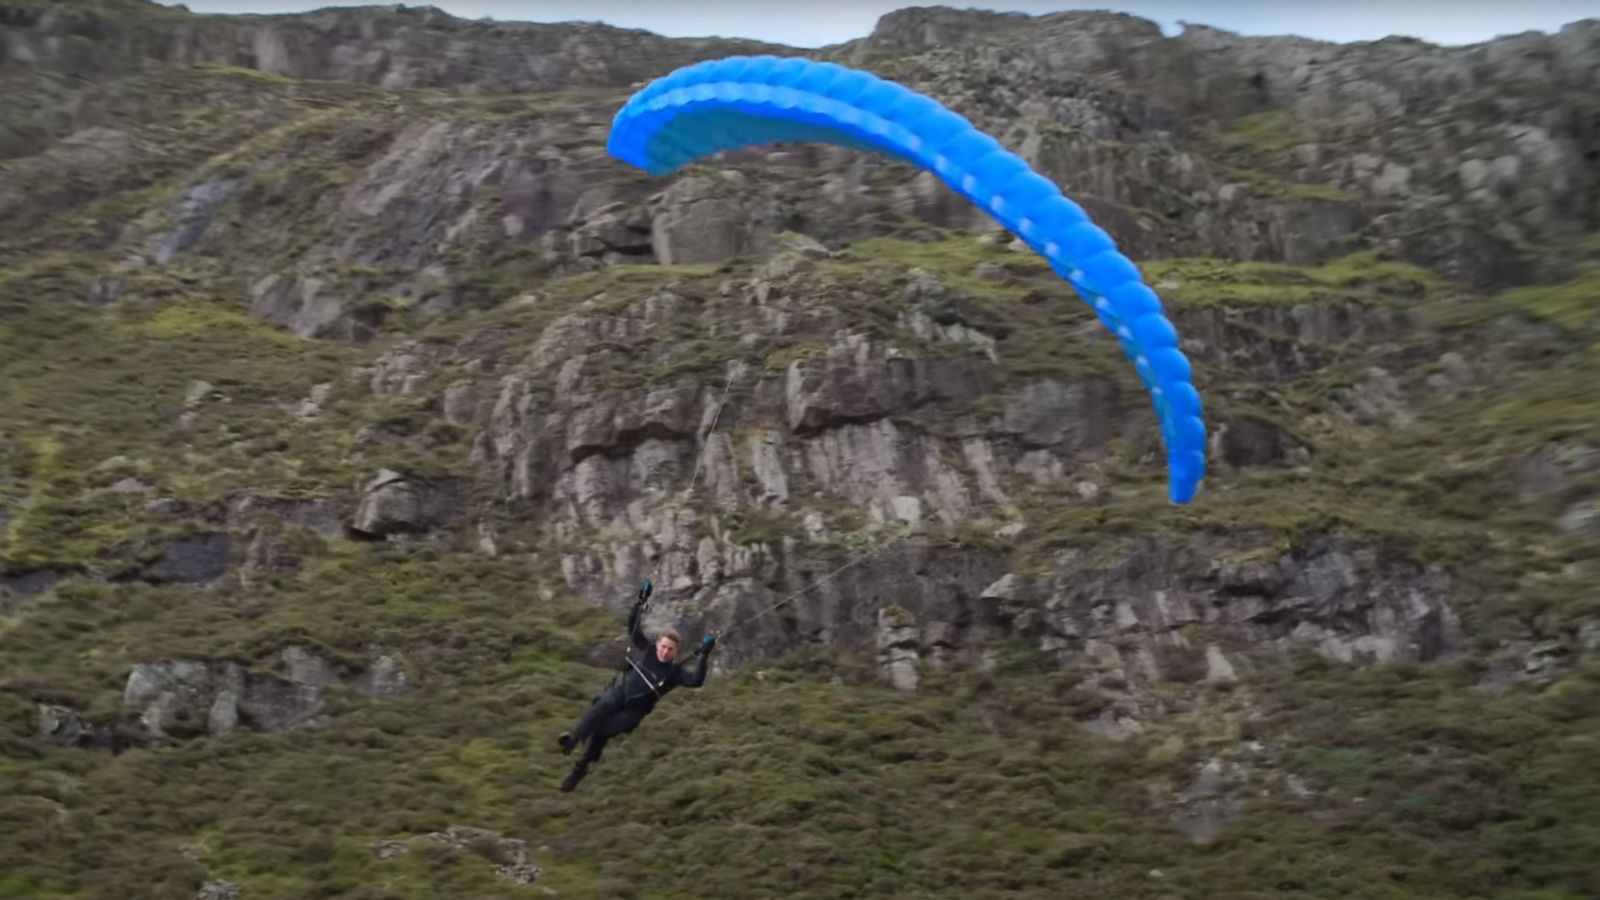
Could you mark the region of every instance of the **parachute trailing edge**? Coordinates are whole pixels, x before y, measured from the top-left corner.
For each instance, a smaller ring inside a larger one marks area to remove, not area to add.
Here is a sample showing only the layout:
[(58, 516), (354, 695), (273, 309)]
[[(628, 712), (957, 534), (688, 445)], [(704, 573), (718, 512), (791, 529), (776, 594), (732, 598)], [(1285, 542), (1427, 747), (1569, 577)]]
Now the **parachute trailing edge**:
[(937, 174), (950, 188), (978, 206), (1048, 261), (1116, 336), (1151, 398), (1161, 426), (1169, 470), (1169, 500), (1180, 505), (1191, 500), (1204, 476), (1206, 437), (1201, 398), (1192, 381), (1190, 362), (1179, 348), (1177, 331), (1134, 263), (1117, 250), (1114, 240), (1052, 182), (963, 117), (929, 97), (863, 71), (798, 57), (738, 56), (689, 65), (653, 81), (633, 95), (615, 116), (606, 149), (616, 158), (658, 177), (716, 152), (779, 142), (820, 142), (888, 155)]

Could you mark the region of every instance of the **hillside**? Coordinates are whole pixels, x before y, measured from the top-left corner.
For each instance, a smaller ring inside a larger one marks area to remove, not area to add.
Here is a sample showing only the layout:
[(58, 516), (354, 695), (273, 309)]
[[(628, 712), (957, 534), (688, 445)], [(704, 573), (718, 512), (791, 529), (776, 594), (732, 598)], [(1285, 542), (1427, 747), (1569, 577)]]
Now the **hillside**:
[[(1467, 48), (1243, 38), (1196, 26), (1175, 39), (1133, 17), (1079, 13), (1034, 18), (912, 8), (885, 17), (872, 35), (822, 54), (923, 89), (992, 131), (1091, 210), (1163, 295), (1206, 396), (1214, 468), (1193, 504), (1167, 504), (1157, 427), (1137, 378), (1091, 313), (1044, 263), (923, 172), (849, 151), (809, 146), (748, 150), (654, 181), (605, 156), (606, 128), (636, 84), (698, 59), (785, 49), (677, 40), (599, 26), (464, 22), (427, 8), (347, 9), (284, 17), (199, 16), (134, 0), (0, 0), (0, 818), (0, 897), (661, 897), (1578, 898), (1599, 894), (1600, 600), (1594, 589), (1600, 546), (1600, 20)], [(572, 795), (554, 790), (569, 762), (552, 745), (616, 665), (623, 611), (646, 576), (688, 640), (728, 628), (709, 687), (674, 695)]]

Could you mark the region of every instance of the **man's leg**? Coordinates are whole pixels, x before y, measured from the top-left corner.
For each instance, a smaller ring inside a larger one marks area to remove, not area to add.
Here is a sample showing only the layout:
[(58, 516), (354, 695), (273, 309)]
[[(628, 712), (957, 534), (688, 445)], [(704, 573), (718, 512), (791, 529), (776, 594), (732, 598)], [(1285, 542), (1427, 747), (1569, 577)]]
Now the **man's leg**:
[(599, 725), (617, 710), (620, 698), (611, 690), (607, 690), (597, 697), (571, 730), (559, 736), (558, 744), (564, 753), (569, 753), (591, 735)]
[(584, 753), (574, 765), (561, 787), (562, 792), (569, 792), (575, 789), (586, 775), (591, 764), (598, 762), (611, 735), (605, 730), (600, 730), (592, 735)]

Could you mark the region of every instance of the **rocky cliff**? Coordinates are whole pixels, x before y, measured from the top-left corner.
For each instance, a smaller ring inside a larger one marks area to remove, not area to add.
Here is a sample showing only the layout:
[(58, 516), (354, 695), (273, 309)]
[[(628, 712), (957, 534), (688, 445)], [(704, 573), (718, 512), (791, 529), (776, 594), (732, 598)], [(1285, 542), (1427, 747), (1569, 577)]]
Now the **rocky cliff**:
[[(750, 149), (653, 181), (605, 156), (606, 127), (633, 84), (699, 58), (785, 48), (675, 40), (599, 26), (464, 22), (427, 8), (342, 9), (287, 17), (201, 16), (140, 2), (0, 4), (0, 662), (0, 750), (17, 892), (91, 897), (134, 874), (156, 894), (405, 891), (493, 894), (545, 874), (565, 892), (614, 896), (637, 890), (614, 865), (656, 860), (666, 881), (772, 895), (1078, 889), (1167, 898), (1165, 870), (1229, 898), (1275, 889), (1377, 896), (1408, 879), (1439, 896), (1466, 896), (1476, 876), (1535, 890), (1600, 890), (1549, 828), (1583, 814), (1529, 762), (1592, 789), (1579, 749), (1593, 717), (1600, 443), (1589, 387), (1600, 372), (1595, 226), (1600, 21), (1463, 48), (1243, 38), (1196, 26), (1173, 38), (1131, 16), (900, 10), (865, 38), (821, 53), (924, 89), (999, 136), (1093, 212), (1166, 299), (1207, 400), (1214, 470), (1192, 506), (1166, 504), (1155, 417), (1113, 341), (1045, 264), (924, 173), (852, 152), (806, 145)], [(559, 805), (528, 786), (526, 747), (568, 720), (615, 661), (617, 615), (645, 576), (660, 585), (654, 623), (725, 632), (712, 691), (659, 712), (651, 736), (700, 727), (716, 764), (686, 749), (619, 750), (593, 807)], [(688, 810), (714, 877), (663, 836), (607, 831), (586, 817), (628, 810), (629, 784), (645, 784), (661, 822)], [(1403, 845), (1509, 820), (1525, 831), (1416, 858)], [(778, 833), (823, 863), (748, 869)], [(979, 811), (960, 826), (919, 817), (931, 796)], [(141, 838), (107, 849), (93, 804)], [(1338, 828), (1364, 836), (1330, 852)], [(1341, 852), (1343, 876), (1314, 861)], [(1457, 790), (1471, 776), (1501, 792)]]
[(192, 15), (186, 9), (133, 0), (52, 4), (12, 1), (5, 8), (6, 37), (0, 62), (11, 67), (35, 67), (78, 77), (122, 76), (155, 65), (211, 64), (242, 67), (288, 78), (363, 83), (385, 88), (444, 87), (468, 93), (501, 93), (626, 84), (699, 59), (741, 53), (786, 51), (773, 45), (737, 40), (671, 40), (645, 32), (582, 22), (547, 25), (460, 20), (430, 6), (385, 5), (333, 7), (302, 15)]

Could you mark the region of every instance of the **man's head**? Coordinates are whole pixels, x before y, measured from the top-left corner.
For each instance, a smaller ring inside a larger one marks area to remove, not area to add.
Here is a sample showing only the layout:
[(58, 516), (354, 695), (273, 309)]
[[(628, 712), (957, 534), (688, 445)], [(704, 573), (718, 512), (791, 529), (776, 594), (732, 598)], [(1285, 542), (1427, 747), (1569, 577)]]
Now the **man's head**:
[(677, 629), (669, 627), (662, 630), (658, 636), (656, 643), (656, 650), (658, 658), (661, 662), (671, 662), (675, 657), (677, 647), (681, 639)]

